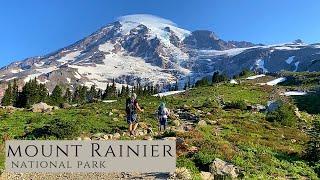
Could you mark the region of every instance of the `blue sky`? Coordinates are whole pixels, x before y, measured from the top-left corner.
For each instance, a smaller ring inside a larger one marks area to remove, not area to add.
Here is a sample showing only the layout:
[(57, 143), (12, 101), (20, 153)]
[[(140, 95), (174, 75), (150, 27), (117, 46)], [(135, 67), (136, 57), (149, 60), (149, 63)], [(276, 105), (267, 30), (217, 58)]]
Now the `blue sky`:
[(20, 0), (13, 0), (7, 1), (1, 0), (0, 5), (0, 66), (4, 66), (13, 61), (48, 53), (73, 43), (90, 34), (106, 24), (114, 21), (117, 17), (130, 14), (150, 14), (162, 17), (173, 21), (180, 27), (190, 30), (205, 29), (213, 31), (221, 38), (227, 40), (244, 40), (259, 43), (271, 44), (285, 42), (290, 42), (299, 38), (308, 43), (320, 42), (320, 0), (312, 0), (298, 1), (292, 0), (174, 0), (46, 0), (30, 0), (26, 1)]

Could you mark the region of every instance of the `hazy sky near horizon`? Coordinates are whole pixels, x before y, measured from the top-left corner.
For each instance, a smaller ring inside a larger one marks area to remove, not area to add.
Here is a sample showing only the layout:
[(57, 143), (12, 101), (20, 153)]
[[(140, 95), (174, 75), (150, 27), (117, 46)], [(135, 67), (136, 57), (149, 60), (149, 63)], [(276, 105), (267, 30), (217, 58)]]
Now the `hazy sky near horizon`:
[(40, 0), (29, 0), (27, 1), (15, 0), (6, 1), (2, 0), (0, 6), (0, 21), (1, 25), (0, 32), (0, 66), (4, 66), (11, 62), (33, 56), (44, 55), (63, 47), (71, 44), (89, 35), (101, 27), (116, 20), (120, 16), (132, 14), (152, 14), (175, 22), (179, 27), (187, 29), (191, 31), (201, 29), (211, 30), (217, 34), (221, 39), (228, 40), (243, 40), (257, 43), (272, 44), (290, 42), (299, 38), (308, 43), (320, 42), (320, 0), (314, 0), (297, 1), (287, 0), (107, 0), (50, 0), (46, 1)]

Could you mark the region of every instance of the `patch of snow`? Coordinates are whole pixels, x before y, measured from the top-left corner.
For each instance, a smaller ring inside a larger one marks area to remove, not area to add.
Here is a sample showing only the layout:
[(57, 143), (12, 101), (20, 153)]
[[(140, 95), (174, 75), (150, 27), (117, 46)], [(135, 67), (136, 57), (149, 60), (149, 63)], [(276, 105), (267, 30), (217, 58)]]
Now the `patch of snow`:
[(27, 76), (24, 80), (25, 83), (28, 82), (33, 79), (38, 77), (39, 76), (43, 74), (41, 73), (34, 73), (36, 74), (31, 74)]
[(238, 84), (238, 82), (236, 80), (232, 79), (230, 81), (231, 84)]
[(282, 93), (279, 95), (292, 96), (300, 96), (308, 94), (306, 93), (308, 92), (300, 91), (289, 91), (287, 92)]
[(67, 83), (71, 83), (71, 79), (70, 78), (66, 78), (66, 80), (69, 82)]
[(265, 74), (262, 74), (258, 75), (252, 76), (245, 78), (248, 80), (254, 80), (254, 79), (266, 76)]
[(74, 61), (76, 57), (80, 55), (82, 53), (79, 51), (73, 51), (75, 52), (71, 52), (67, 54), (59, 59), (57, 61), (61, 63), (62, 65), (68, 63), (70, 61)]
[(286, 61), (287, 64), (291, 64), (293, 61), (295, 57), (296, 56), (293, 56), (289, 57)]
[(285, 81), (287, 79), (285, 77), (282, 77), (275, 79), (264, 84), (272, 86), (277, 85), (277, 84)]
[(49, 82), (51, 81), (46, 79), (44, 81), (40, 81), (38, 78), (37, 81), (39, 84), (45, 84)]
[(81, 79), (81, 75), (77, 72), (76, 71), (74, 76), (76, 77), (74, 78)]
[(298, 69), (298, 67), (300, 63), (299, 61), (294, 64), (295, 66), (295, 71), (294, 69), (295, 73)]
[(98, 49), (100, 50), (98, 51), (106, 52), (110, 52), (114, 49), (114, 45), (112, 43), (108, 42), (105, 43), (100, 45), (99, 45)]
[(265, 62), (265, 60), (259, 59), (257, 61), (256, 59), (255, 66), (257, 66), (258, 69), (262, 69), (264, 73), (265, 72), (269, 72), (268, 71), (264, 66)]
[(123, 16), (119, 18), (118, 19), (121, 24), (121, 33), (125, 35), (129, 34), (131, 29), (135, 28), (141, 24), (146, 26), (149, 30), (148, 34), (148, 38), (151, 39), (157, 38), (161, 41), (165, 48), (167, 53), (172, 55), (177, 59), (184, 60), (189, 58), (189, 55), (171, 43), (170, 38), (171, 33), (165, 30), (165, 28), (169, 27), (170, 29), (179, 39), (181, 41), (191, 34), (191, 32), (180, 28), (176, 27), (174, 23), (170, 21), (156, 16), (144, 14), (136, 14), (138, 15), (133, 15)]
[(51, 66), (53, 67), (44, 68), (36, 69), (36, 72), (38, 73), (31, 74), (27, 76), (24, 80), (24, 82), (27, 82), (31, 80), (32, 79), (39, 77), (40, 75), (49, 73), (58, 69), (56, 66)]
[(235, 48), (227, 50), (199, 50), (198, 53), (200, 56), (219, 56), (223, 55), (230, 56), (235, 56), (243, 52), (248, 49), (255, 48), (257, 47), (250, 47), (248, 48)]
[(274, 47), (274, 49), (281, 50), (299, 50), (301, 49), (297, 47), (283, 46), (276, 46), (278, 47)]
[(171, 91), (155, 94), (151, 96), (159, 97), (162, 97), (172, 95), (182, 93), (186, 91), (184, 90), (180, 90), (182, 91)]
[(10, 81), (16, 79), (18, 77), (14, 77), (6, 79), (6, 81)]
[(101, 102), (108, 103), (116, 102), (118, 100), (104, 100)]
[(41, 62), (33, 64), (37, 67), (40, 67), (44, 65), (46, 63), (44, 62), (41, 61)]
[(11, 73), (15, 74), (18, 73), (25, 71), (21, 69), (13, 69), (15, 70), (11, 70)]
[(312, 47), (316, 48), (320, 48), (320, 45), (315, 45)]
[(131, 31), (130, 30), (136, 27), (141, 24), (142, 24), (149, 28), (156, 37), (163, 39), (168, 39), (168, 32), (164, 31), (164, 28), (169, 27), (176, 35), (182, 41), (185, 37), (190, 35), (191, 33), (190, 31), (176, 27), (176, 24), (169, 20), (158, 17), (153, 15), (143, 14), (137, 14), (135, 15), (131, 15), (123, 16), (119, 18), (118, 19), (122, 26), (121, 29), (123, 34), (127, 34)]
[(52, 66), (52, 67), (37, 69), (35, 70), (42, 73), (42, 74), (46, 74), (56, 70), (59, 69), (55, 66)]
[(142, 80), (147, 79), (153, 83), (170, 82), (172, 83), (176, 81), (176, 79), (173, 75), (166, 71), (164, 73), (163, 69), (157, 66), (154, 66), (149, 63), (146, 63), (143, 59), (138, 57), (124, 56), (120, 54), (107, 54), (103, 60), (104, 64), (96, 64), (95, 68), (94, 66), (89, 66), (67, 65), (71, 68), (77, 69), (78, 73), (74, 76), (80, 80), (81, 76), (86, 77), (90, 80), (91, 83), (102, 89), (106, 88), (107, 80), (110, 80), (116, 77), (125, 76), (131, 76), (135, 77), (136, 76), (141, 78)]

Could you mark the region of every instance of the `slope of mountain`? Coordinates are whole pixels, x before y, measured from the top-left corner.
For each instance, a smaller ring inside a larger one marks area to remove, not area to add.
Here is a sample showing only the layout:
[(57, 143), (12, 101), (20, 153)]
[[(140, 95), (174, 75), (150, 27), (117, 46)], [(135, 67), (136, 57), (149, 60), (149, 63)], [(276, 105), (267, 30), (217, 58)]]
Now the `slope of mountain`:
[(230, 76), (237, 74), (244, 68), (266, 72), (277, 72), (282, 70), (295, 71), (320, 71), (320, 44), (304, 44), (301, 40), (286, 44), (272, 45), (255, 44), (243, 41), (225, 41), (219, 38), (214, 32), (202, 30), (192, 32), (178, 27), (172, 22), (155, 16), (139, 14), (120, 17), (116, 22), (109, 24), (83, 39), (71, 45), (46, 55), (26, 59), (22, 61), (12, 63), (0, 69), (0, 79), (3, 83), (18, 78), (21, 84), (37, 76), (38, 81), (45, 84), (51, 91), (56, 84), (63, 84), (72, 88), (80, 84), (89, 86), (94, 85), (102, 89), (115, 78), (117, 85), (126, 84), (132, 85), (138, 83), (145, 84), (149, 83), (163, 85), (177, 81), (184, 83), (185, 79), (189, 79), (193, 82), (200, 78), (208, 75), (217, 70), (224, 72)]

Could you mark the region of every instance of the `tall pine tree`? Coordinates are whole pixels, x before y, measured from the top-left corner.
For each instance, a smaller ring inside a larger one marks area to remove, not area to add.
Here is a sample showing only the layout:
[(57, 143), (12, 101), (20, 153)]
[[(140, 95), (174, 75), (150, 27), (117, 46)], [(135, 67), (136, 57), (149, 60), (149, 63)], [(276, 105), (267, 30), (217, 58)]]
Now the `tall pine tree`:
[(8, 106), (13, 105), (13, 96), (12, 91), (13, 93), (11, 83), (9, 83), (7, 89), (5, 91), (4, 95), (2, 99), (2, 102), (1, 102), (3, 106)]
[(63, 102), (62, 91), (61, 87), (58, 85), (56, 85), (50, 96), (50, 104), (52, 105), (56, 105), (60, 106)]
[(64, 96), (64, 100), (65, 102), (70, 103), (72, 102), (72, 93), (70, 89), (71, 88), (67, 88), (65, 93)]

